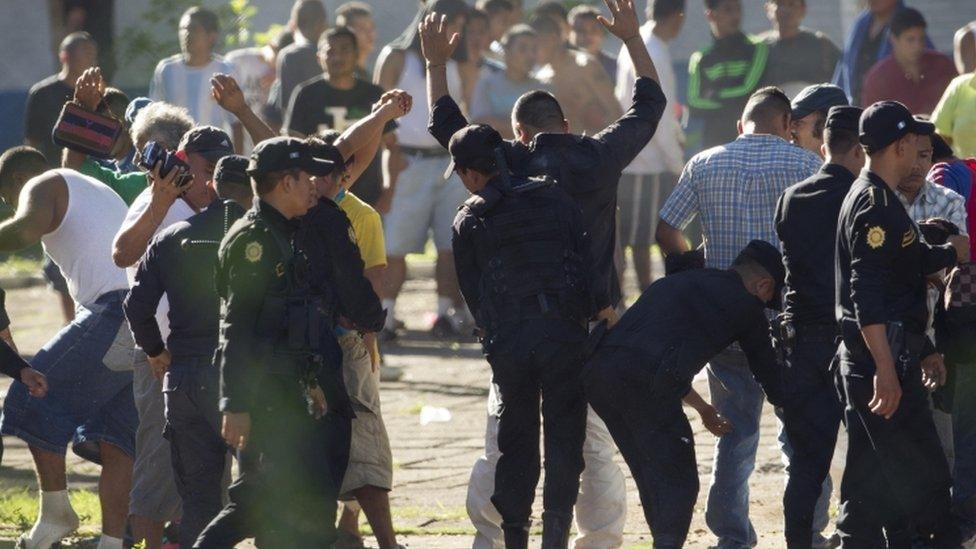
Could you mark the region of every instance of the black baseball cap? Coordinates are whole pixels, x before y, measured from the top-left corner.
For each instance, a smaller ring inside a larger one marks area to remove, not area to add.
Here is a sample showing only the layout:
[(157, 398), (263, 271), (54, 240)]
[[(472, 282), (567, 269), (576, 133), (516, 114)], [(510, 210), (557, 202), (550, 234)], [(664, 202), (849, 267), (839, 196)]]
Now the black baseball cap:
[(859, 121), (860, 143), (866, 147), (869, 152), (876, 152), (899, 140), (909, 133), (920, 135), (932, 135), (935, 131), (935, 126), (930, 122), (914, 118), (909, 109), (901, 103), (894, 101), (881, 101), (873, 104), (864, 110)]
[(221, 158), (235, 153), (231, 140), (226, 132), (213, 126), (197, 126), (185, 133), (177, 149), (188, 154), (200, 154), (212, 162), (216, 162)]
[(451, 137), (448, 148), (452, 158), (451, 162), (443, 177), (448, 179), (457, 166), (467, 168), (478, 162), (493, 158), (494, 150), (504, 142), (501, 136), (493, 127), (482, 124), (472, 124), (458, 131)]
[(793, 119), (801, 119), (817, 111), (827, 113), (833, 106), (844, 106), (849, 105), (848, 97), (842, 89), (835, 85), (825, 83), (808, 86), (799, 92), (791, 103)]
[(828, 112), (825, 124), (825, 128), (851, 131), (854, 132), (859, 132), (859, 122), (863, 109), (852, 106), (833, 106)]
[(250, 180), (247, 174), (249, 159), (241, 155), (229, 155), (220, 159), (216, 165), (213, 178), (216, 183), (229, 183), (241, 185), (249, 185)]
[(345, 159), (339, 149), (334, 145), (318, 140), (312, 140), (307, 142), (314, 157), (333, 162), (337, 166), (348, 167), (355, 159), (355, 155), (350, 155), (350, 159)]
[(768, 273), (772, 276), (775, 282), (775, 289), (773, 299), (766, 305), (770, 308), (778, 310), (782, 309), (782, 295), (785, 282), (785, 269), (780, 251), (774, 246), (766, 241), (758, 240), (753, 240), (739, 253), (740, 257), (748, 257), (757, 263)]
[(251, 154), (247, 172), (251, 176), (291, 169), (299, 169), (313, 176), (324, 176), (330, 174), (336, 166), (334, 162), (313, 156), (310, 145), (305, 141), (291, 137), (275, 137), (261, 142), (256, 145)]

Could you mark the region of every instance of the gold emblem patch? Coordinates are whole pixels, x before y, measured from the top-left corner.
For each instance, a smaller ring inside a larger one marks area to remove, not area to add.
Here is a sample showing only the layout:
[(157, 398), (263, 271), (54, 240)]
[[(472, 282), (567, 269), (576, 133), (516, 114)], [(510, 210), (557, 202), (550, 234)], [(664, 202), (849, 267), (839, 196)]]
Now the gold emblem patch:
[(873, 249), (880, 248), (884, 244), (886, 236), (885, 231), (879, 226), (874, 226), (869, 229), (866, 239), (869, 246)]
[(913, 228), (909, 228), (903, 236), (902, 241), (902, 247), (907, 247), (916, 241), (916, 234)]
[(275, 268), (275, 272), (277, 277), (281, 277), (283, 276), (285, 271), (282, 263), (278, 263)]
[(245, 256), (248, 261), (254, 263), (258, 262), (261, 258), (263, 254), (263, 246), (258, 242), (251, 242), (246, 245), (245, 250)]

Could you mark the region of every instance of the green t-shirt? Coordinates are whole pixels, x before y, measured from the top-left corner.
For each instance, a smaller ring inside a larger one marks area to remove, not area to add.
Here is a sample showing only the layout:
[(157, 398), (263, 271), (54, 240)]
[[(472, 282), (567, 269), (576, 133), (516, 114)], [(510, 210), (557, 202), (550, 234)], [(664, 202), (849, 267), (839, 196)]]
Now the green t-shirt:
[(146, 174), (142, 172), (120, 173), (99, 164), (90, 158), (86, 158), (79, 171), (83, 174), (95, 178), (108, 186), (122, 198), (126, 205), (131, 205), (138, 195), (147, 187), (148, 183)]

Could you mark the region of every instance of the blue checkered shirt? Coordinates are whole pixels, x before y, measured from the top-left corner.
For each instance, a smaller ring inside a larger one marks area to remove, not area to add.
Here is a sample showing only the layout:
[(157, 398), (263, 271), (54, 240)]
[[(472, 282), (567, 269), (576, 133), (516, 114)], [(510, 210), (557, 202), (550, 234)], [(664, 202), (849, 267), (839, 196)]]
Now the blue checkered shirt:
[(897, 195), (906, 209), (910, 217), (917, 223), (933, 218), (943, 218), (956, 225), (963, 235), (967, 235), (967, 215), (964, 197), (951, 189), (927, 180), (913, 203), (909, 204), (906, 196), (900, 191), (895, 190)]
[(661, 220), (682, 231), (696, 215), (700, 216), (705, 243), (706, 267), (728, 269), (739, 252), (753, 239), (765, 240), (778, 247), (779, 243), (774, 225), (775, 209), (778, 198), (786, 188), (811, 176), (821, 167), (822, 160), (817, 156), (776, 136), (765, 134), (741, 135), (731, 143), (704, 151), (693, 157), (684, 168), (677, 186), (659, 213)]

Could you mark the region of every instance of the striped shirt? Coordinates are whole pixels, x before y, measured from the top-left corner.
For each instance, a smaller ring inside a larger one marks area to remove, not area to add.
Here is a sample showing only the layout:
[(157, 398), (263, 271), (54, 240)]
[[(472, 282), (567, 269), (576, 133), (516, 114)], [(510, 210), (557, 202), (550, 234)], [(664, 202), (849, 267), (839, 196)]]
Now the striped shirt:
[(231, 116), (220, 107), (212, 97), (210, 81), (214, 74), (221, 73), (237, 77), (234, 66), (216, 54), (208, 65), (201, 67), (188, 67), (181, 54), (177, 54), (159, 62), (155, 70), (150, 87), (149, 95), (152, 100), (165, 102), (186, 108), (197, 125), (211, 125), (230, 133), (232, 120)]
[(739, 253), (751, 240), (760, 239), (779, 247), (774, 221), (777, 199), (786, 188), (813, 175), (820, 168), (822, 161), (819, 157), (776, 136), (765, 134), (746, 134), (725, 145), (706, 150), (692, 158), (683, 170), (678, 184), (660, 212), (661, 220), (682, 231), (696, 215), (700, 217), (705, 241), (705, 258), (707, 267), (722, 269), (728, 268)]

